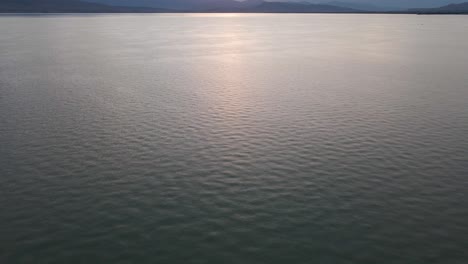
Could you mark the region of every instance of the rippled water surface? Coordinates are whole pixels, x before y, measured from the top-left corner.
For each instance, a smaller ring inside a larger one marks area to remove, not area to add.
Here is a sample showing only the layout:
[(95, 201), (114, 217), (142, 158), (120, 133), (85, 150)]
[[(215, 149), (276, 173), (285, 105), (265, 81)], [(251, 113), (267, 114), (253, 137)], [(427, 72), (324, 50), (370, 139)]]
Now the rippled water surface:
[(468, 16), (357, 15), (84, 15), (0, 16), (0, 263), (280, 263), (381, 264), (386, 263), (431, 264), (465, 264), (468, 259)]

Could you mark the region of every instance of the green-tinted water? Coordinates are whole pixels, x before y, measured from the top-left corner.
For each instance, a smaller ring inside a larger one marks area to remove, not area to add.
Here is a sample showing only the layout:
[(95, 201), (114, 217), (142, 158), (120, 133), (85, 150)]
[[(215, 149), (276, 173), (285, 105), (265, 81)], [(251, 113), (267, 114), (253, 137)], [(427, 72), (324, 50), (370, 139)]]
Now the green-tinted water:
[(468, 16), (339, 15), (96, 15), (0, 16), (0, 263), (11, 263), (310, 263), (353, 264), (418, 263), (463, 264), (468, 260), (468, 204), (467, 200), (468, 152)]

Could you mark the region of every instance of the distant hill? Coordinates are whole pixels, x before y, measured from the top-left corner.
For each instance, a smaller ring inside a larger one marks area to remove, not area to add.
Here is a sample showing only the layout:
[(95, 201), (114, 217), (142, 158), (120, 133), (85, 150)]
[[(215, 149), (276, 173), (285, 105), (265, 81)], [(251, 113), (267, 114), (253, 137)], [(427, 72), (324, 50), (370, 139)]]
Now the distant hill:
[[(287, 2), (307, 2), (315, 4), (320, 4), (336, 6), (360, 10), (373, 11), (396, 11), (407, 10), (410, 8), (433, 8), (452, 3), (459, 3), (466, 2), (466, 0), (268, 0), (266, 1)], [(87, 0), (87, 1), (110, 5), (127, 6), (140, 6), (155, 7), (173, 9), (199, 11), (217, 7), (218, 8), (244, 8), (260, 4), (261, 0), (183, 0)]]
[(358, 10), (369, 11), (379, 12), (392, 11), (402, 10), (401, 8), (385, 6), (376, 5), (368, 3), (362, 2), (358, 2), (338, 1), (332, 1), (328, 2), (323, 2), (323, 4), (354, 9)]
[(466, 3), (455, 4), (451, 4), (437, 8), (414, 9), (410, 9), (411, 13), (412, 12), (423, 14), (468, 14), (468, 2), (464, 2)]
[(345, 7), (339, 7), (327, 4), (312, 4), (308, 2), (289, 2), (286, 0), (283, 2), (271, 2), (259, 0), (246, 0), (242, 1), (232, 0), (87, 0), (89, 1), (112, 5), (123, 5), (130, 6), (134, 5), (166, 8), (175, 9), (186, 11), (197, 11), (220, 12), (258, 12), (263, 13), (267, 12), (280, 13), (324, 13), (335, 13), (356, 12), (356, 9)]
[[(104, 13), (132, 13), (170, 12), (172, 9), (165, 9), (170, 6), (174, 10), (190, 12), (227, 12), (268, 13), (346, 13), (361, 12), (355, 9), (324, 4), (313, 4), (306, 2), (267, 2), (260, 0), (248, 0), (244, 1), (226, 0), (88, 0), (84, 1), (80, 0), (0, 0), (0, 13)], [(139, 4), (143, 6), (135, 6)]]
[[(335, 1), (347, 4), (348, 5), (356, 5), (352, 8), (362, 9), (358, 5), (366, 6), (385, 7), (390, 7), (391, 11), (406, 10), (413, 8), (435, 8), (446, 5), (451, 4), (456, 4), (460, 3), (467, 2), (467, 0), (301, 0), (303, 1), (316, 2), (320, 2), (324, 3), (327, 1)], [(331, 5), (335, 5), (334, 3), (330, 3)]]
[(336, 6), (323, 4), (312, 4), (305, 2), (263, 2), (258, 5), (248, 8), (241, 10), (242, 12), (265, 13), (351, 13), (362, 12), (362, 11), (350, 8)]
[[(307, 2), (274, 2), (258, 0), (247, 0), (243, 1), (229, 0), (0, 0), (0, 13), (145, 13), (168, 12), (230, 12), (253, 13), (355, 13), (378, 12), (386, 12), (389, 10), (375, 10), (374, 7), (364, 4), (350, 4), (346, 1), (339, 0), (325, 4), (315, 4)], [(451, 4), (436, 8), (415, 8), (402, 13), (435, 14), (468, 14), (468, 2), (463, 3)]]
[(86, 1), (116, 6), (143, 6), (150, 7), (163, 8), (186, 11), (200, 11), (214, 9), (234, 9), (245, 8), (253, 6), (260, 4), (263, 0), (247, 0), (243, 1), (231, 0), (88, 0)]
[(112, 6), (95, 3), (86, 2), (78, 0), (0, 0), (0, 13), (128, 13), (151, 12), (163, 12), (168, 10), (145, 7), (134, 7)]

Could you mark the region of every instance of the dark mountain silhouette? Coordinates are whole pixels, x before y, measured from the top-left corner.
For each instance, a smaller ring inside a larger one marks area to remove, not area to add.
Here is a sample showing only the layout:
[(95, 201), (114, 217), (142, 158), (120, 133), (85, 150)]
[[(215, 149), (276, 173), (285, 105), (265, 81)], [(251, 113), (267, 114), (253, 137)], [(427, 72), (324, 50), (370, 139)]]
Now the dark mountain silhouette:
[(194, 12), (247, 12), (252, 13), (256, 12), (263, 13), (341, 13), (360, 12), (354, 9), (323, 4), (311, 4), (307, 2), (265, 2), (261, 0), (249, 0), (245, 1), (225, 0), (87, 0), (86, 2), (81, 0), (0, 0), (0, 12), (6, 13), (11, 12), (38, 13), (95, 13), (136, 12), (170, 12), (170, 9), (164, 9), (169, 7), (179, 11)]
[[(347, 2), (331, 2), (328, 4), (314, 4), (307, 2), (271, 2), (259, 0), (248, 0), (244, 1), (228, 0), (84, 0), (0, 0), (0, 13), (12, 13), (10, 12), (23, 13), (124, 13), (180, 12), (235, 12), (258, 13), (349, 13), (384, 12), (389, 10), (369, 10), (372, 8), (358, 5), (348, 5)], [(457, 4), (452, 4), (436, 8), (422, 8), (410, 9), (403, 13), (436, 14), (468, 14), (468, 2)]]
[[(271, 0), (269, 1), (284, 2), (307, 2), (315, 4), (320, 4), (344, 7), (353, 9), (371, 11), (390, 11), (407, 10), (410, 8), (433, 8), (452, 3), (459, 3), (466, 2), (466, 0)], [(229, 0), (88, 0), (86, 1), (101, 3), (110, 5), (129, 6), (140, 6), (157, 7), (184, 10), (200, 10), (214, 8), (215, 6), (219, 8), (236, 8), (248, 6), (258, 5), (261, 0), (247, 0), (243, 1)]]
[(437, 8), (414, 9), (410, 9), (411, 12), (414, 12), (422, 14), (468, 14), (468, 2), (464, 2), (466, 3), (455, 4), (451, 4)]
[[(392, 11), (399, 10), (407, 10), (411, 8), (435, 8), (446, 5), (467, 2), (466, 0), (327, 0), (329, 1), (336, 1), (348, 4), (355, 5), (353, 4), (360, 5), (370, 5), (378, 7), (392, 7)], [(325, 4), (326, 0), (306, 0), (312, 2), (321, 2)], [(352, 7), (354, 8), (361, 9), (356, 6)]]
[(320, 4), (297, 3), (275, 2), (264, 2), (259, 5), (249, 9), (248, 11), (253, 12), (258, 12), (281, 13), (347, 13), (359, 11), (351, 8)]
[(95, 3), (86, 2), (78, 0), (0, 0), (0, 13), (108, 13), (153, 12), (163, 12), (168, 10), (145, 7), (135, 7), (111, 6)]
[(312, 4), (305, 2), (263, 2), (260, 4), (243, 10), (241, 11), (247, 12), (270, 13), (350, 13), (361, 12), (355, 9), (330, 5), (322, 4)]
[(229, 0), (87, 0), (89, 1), (112, 5), (121, 5), (130, 6), (134, 5), (143, 6), (166, 8), (188, 11), (228, 12), (259, 12), (263, 13), (267, 12), (280, 13), (321, 13), (325, 12), (329, 13), (338, 12), (336, 13), (355, 12), (359, 10), (345, 7), (341, 7), (325, 4), (312, 4), (308, 2), (268, 2), (260, 0), (247, 0), (243, 1)]
[(87, 0), (93, 2), (110, 5), (119, 6), (144, 6), (160, 8), (165, 8), (178, 10), (193, 11), (200, 11), (212, 9), (231, 9), (252, 7), (261, 3), (261, 0), (248, 0), (244, 1), (228, 0)]
[(369, 11), (379, 12), (392, 11), (403, 10), (403, 9), (396, 7), (384, 6), (376, 5), (368, 3), (340, 1), (331, 1), (329, 2), (323, 2), (323, 4), (354, 9), (358, 10)]

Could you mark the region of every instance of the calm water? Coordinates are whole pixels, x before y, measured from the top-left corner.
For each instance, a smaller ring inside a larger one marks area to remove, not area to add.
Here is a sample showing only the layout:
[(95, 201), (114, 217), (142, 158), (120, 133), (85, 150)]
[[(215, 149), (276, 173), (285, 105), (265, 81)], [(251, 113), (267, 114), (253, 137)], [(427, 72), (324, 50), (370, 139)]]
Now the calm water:
[(52, 15), (48, 16), (0, 16), (0, 263), (295, 263), (366, 264), (398, 263), (419, 264), (466, 264), (468, 256), (468, 16), (358, 15)]

